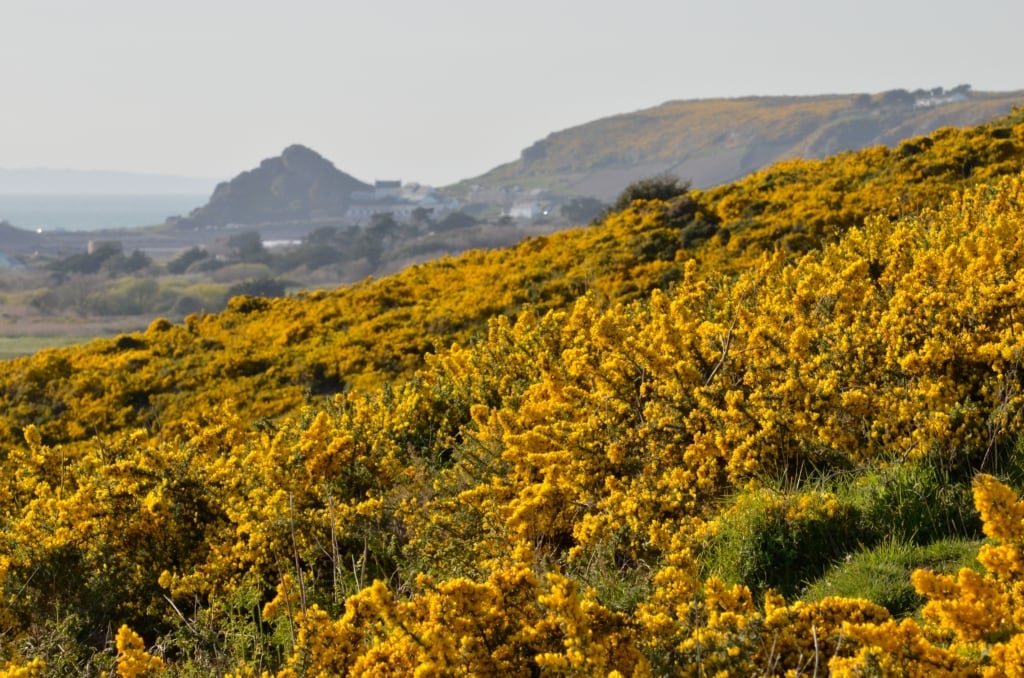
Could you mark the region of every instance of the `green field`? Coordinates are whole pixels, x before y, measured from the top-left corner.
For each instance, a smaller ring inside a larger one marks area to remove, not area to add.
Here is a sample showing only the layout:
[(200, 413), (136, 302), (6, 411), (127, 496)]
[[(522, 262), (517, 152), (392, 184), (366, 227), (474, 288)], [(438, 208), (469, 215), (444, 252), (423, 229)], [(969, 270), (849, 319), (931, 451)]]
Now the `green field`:
[(0, 359), (8, 359), (31, 354), (46, 348), (60, 347), (88, 341), (90, 337), (62, 336), (18, 336), (12, 337), (0, 336)]

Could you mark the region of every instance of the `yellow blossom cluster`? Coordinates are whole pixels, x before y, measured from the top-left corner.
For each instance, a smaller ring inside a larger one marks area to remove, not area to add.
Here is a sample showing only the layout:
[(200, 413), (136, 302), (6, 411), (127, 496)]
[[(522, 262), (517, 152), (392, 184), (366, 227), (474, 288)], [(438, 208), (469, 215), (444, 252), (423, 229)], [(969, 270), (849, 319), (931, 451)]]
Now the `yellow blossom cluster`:
[(116, 639), (116, 645), (118, 653), (117, 662), (117, 673), (120, 678), (139, 678), (149, 675), (153, 675), (164, 668), (164, 663), (161, 658), (148, 653), (145, 649), (142, 639), (133, 631), (125, 625), (119, 629)]

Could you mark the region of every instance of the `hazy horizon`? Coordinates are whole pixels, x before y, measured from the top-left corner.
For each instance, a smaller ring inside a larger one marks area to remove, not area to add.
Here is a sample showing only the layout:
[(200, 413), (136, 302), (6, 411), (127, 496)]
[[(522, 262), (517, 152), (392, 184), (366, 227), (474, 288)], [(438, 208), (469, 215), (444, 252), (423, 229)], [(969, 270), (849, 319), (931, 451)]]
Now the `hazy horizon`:
[(310, 0), (291, 3), (186, 0), (166, 5), (109, 0), (78, 4), (50, 0), (8, 0), (0, 6), (0, 22), (11, 29), (0, 44), (0, 58), (19, 67), (4, 74), (4, 125), (0, 131), (0, 167), (49, 168), (228, 179), (297, 142), (313, 148), (342, 170), (365, 181), (391, 178), (442, 186), (480, 174), (518, 157), (521, 150), (555, 131), (674, 100), (753, 96), (865, 93), (969, 84), (978, 92), (1024, 89), (1017, 65), (1017, 27), (1024, 23), (1024, 2), (982, 0), (968, 8), (951, 0), (828, 4), (797, 0), (766, 4), (750, 0), (666, 5), (650, 0), (629, 3), (540, 2), (533, 0), (498, 6), (474, 2), (357, 4)]
[(0, 222), (6, 222), (19, 229), (31, 231), (91, 231), (136, 228), (161, 224), (169, 217), (187, 215), (194, 209), (203, 205), (209, 197), (205, 194), (47, 194), (0, 194)]
[(0, 196), (68, 196), (73, 195), (90, 196), (183, 195), (210, 195), (218, 183), (227, 179), (115, 171), (40, 167), (22, 168), (0, 167)]

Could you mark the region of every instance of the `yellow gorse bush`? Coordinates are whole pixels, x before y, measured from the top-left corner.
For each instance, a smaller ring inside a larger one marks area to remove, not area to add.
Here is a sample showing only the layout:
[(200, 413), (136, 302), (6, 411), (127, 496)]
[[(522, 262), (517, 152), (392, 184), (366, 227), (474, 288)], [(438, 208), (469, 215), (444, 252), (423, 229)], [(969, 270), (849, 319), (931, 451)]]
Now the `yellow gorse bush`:
[[(1011, 489), (982, 474), (974, 485), (977, 509), (990, 542), (977, 555), (986, 572), (916, 573), (912, 582), (927, 600), (921, 623), (899, 619), (870, 601), (833, 598), (810, 602), (711, 576), (706, 566), (725, 533), (751, 514), (805, 534), (854, 521), (853, 508), (830, 489), (803, 487), (781, 492), (776, 481), (801, 483), (801, 469), (836, 470), (925, 459), (979, 470), (998, 468), (1013, 455), (1022, 427), (1024, 177), (1017, 175), (948, 196), (947, 204), (902, 219), (882, 212), (812, 252), (748, 255), (731, 244), (754, 224), (708, 241), (700, 259), (650, 249), (652, 235), (671, 231), (672, 204), (641, 202), (592, 229), (532, 241), (508, 252), (474, 253), (340, 292), (287, 300), (236, 299), (224, 314), (189, 318), (181, 327), (157, 322), (145, 333), (11, 362), (4, 375), (0, 493), (0, 659), (14, 670), (36, 670), (46, 643), (117, 649), (121, 676), (166, 670), (261, 675), (689, 675), (726, 674), (1008, 672), (1024, 646), (1019, 637), (1024, 510)], [(482, 272), (504, 297), (485, 308), (468, 303), (471, 276)], [(723, 195), (717, 207), (728, 225), (731, 200), (767, 179), (763, 174)], [(825, 172), (798, 163), (773, 169), (779, 191), (802, 172)], [(711, 271), (706, 263), (733, 251), (739, 257), (730, 271)], [(1015, 140), (1022, 131), (1015, 118), (1003, 123), (998, 141)], [(494, 311), (514, 310), (492, 318), (474, 339), (469, 328)], [(942, 133), (929, 148), (939, 149), (960, 133)], [(879, 150), (852, 157), (871, 165)], [(439, 331), (418, 332), (430, 318)]]

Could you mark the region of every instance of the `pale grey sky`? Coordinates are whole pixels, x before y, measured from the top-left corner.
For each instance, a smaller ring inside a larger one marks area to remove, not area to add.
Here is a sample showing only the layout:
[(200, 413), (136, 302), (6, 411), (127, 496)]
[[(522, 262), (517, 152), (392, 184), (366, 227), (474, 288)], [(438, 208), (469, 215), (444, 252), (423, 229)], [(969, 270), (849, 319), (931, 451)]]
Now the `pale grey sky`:
[(485, 172), (551, 132), (606, 116), (654, 106), (671, 99), (865, 92), (971, 84), (975, 90), (1024, 90), (1020, 50), (1024, 3), (1019, 0), (773, 0), (631, 0), (625, 3), (602, 0), (434, 0), (1, 0), (0, 5), (0, 166), (98, 169), (228, 178), (295, 143), (308, 145), (359, 179), (395, 178), (441, 185)]

